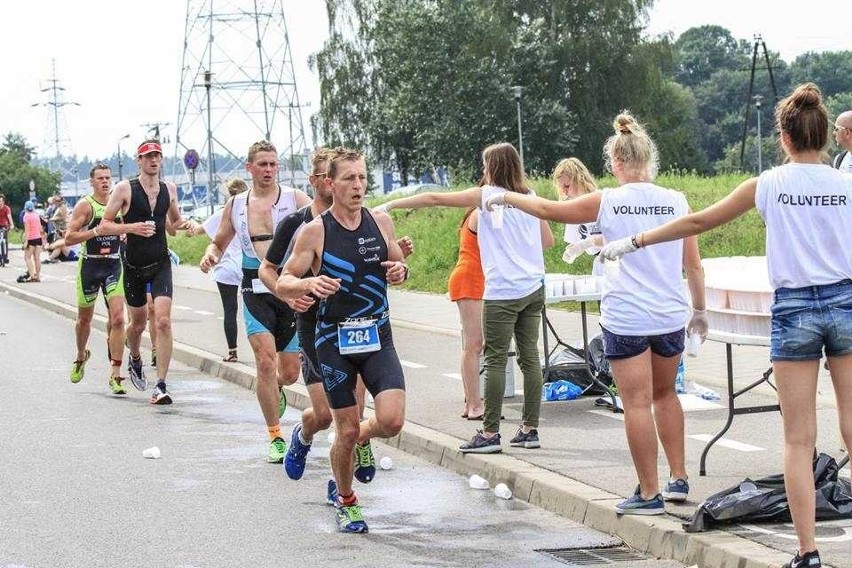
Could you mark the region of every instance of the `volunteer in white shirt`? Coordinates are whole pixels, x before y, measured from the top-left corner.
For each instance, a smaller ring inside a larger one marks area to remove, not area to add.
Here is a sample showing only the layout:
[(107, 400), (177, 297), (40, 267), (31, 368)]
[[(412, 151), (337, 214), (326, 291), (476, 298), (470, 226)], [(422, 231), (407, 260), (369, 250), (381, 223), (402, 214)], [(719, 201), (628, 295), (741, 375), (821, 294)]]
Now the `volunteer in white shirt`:
[[(583, 162), (575, 157), (569, 157), (561, 160), (554, 169), (552, 176), (555, 190), (561, 200), (570, 200), (597, 190), (597, 186), (593, 177)], [(584, 252), (594, 260), (598, 255), (603, 239), (599, 226), (595, 223), (565, 224), (564, 229), (564, 241), (567, 245), (562, 257), (566, 263), (571, 264)], [(603, 271), (601, 263), (593, 261), (592, 274), (597, 275), (602, 275)]]
[[(811, 82), (799, 86), (776, 106), (776, 119), (781, 145), (789, 162), (742, 183), (727, 197), (704, 210), (660, 227), (606, 245), (601, 254), (614, 258), (643, 247), (703, 232), (733, 220), (755, 207), (766, 224), (766, 251), (770, 280), (775, 292), (771, 322), (770, 353), (783, 417), (785, 446), (784, 471), (786, 491), (798, 540), (798, 553), (785, 567), (821, 566), (815, 542), (815, 502), (812, 458), (815, 450), (816, 428), (815, 401), (819, 364), (823, 351), (828, 358), (836, 399), (841, 433), (846, 447), (852, 447), (852, 274), (852, 259), (847, 248), (852, 239), (852, 180), (822, 161), (830, 126), (819, 88)], [(640, 251), (653, 251), (658, 245)]]
[[(621, 261), (616, 269), (608, 270), (602, 295), (600, 324), (603, 329), (604, 347), (624, 408), (627, 439), (639, 481), (635, 493), (615, 507), (620, 514), (658, 515), (664, 513), (664, 500), (685, 501), (689, 493), (684, 454), (684, 422), (682, 409), (675, 391), (676, 370), (684, 347), (684, 327), (689, 321), (688, 332), (705, 336), (707, 327), (704, 311), (704, 280), (695, 237)], [(591, 193), (565, 203), (508, 193), (494, 198), (487, 205), (509, 205), (544, 219), (569, 223), (586, 223), (596, 220), (606, 242), (657, 226), (688, 213), (689, 206), (681, 193), (655, 185), (651, 181), (656, 175), (658, 160), (655, 144), (630, 113), (625, 111), (614, 120), (614, 135), (607, 140), (604, 150), (607, 164), (621, 186)], [(658, 437), (664, 448), (671, 477), (660, 493), (657, 467)], [(682, 285), (682, 268), (686, 268), (693, 305), (692, 316)]]

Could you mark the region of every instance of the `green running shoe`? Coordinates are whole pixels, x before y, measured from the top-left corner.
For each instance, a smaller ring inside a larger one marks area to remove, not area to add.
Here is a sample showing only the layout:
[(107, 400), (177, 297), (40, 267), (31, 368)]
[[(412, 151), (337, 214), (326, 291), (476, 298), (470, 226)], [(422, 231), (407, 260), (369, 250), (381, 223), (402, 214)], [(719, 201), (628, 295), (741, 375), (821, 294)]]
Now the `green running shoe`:
[(281, 437), (277, 437), (271, 441), (267, 461), (269, 463), (282, 463), (287, 452), (286, 442)]
[(109, 381), (109, 386), (113, 395), (126, 395), (127, 393), (125, 389), (121, 383), (125, 379), (121, 377), (112, 376)]
[(83, 360), (78, 360), (73, 363), (70, 375), (70, 379), (72, 383), (79, 383), (83, 379), (85, 371), (85, 364), (89, 359), (91, 355), (90, 350), (86, 349), (85, 354)]
[(287, 399), (285, 391), (281, 387), (280, 392), (279, 405), (279, 417), (283, 417), (285, 413), (287, 406)]
[(360, 483), (367, 483), (371, 482), (375, 475), (376, 471), (375, 464), (375, 460), (369, 439), (364, 445), (356, 444), (355, 449), (355, 463), (354, 476)]
[(347, 533), (368, 533), (368, 527), (362, 516), (361, 507), (358, 503), (346, 506), (342, 505), (338, 502), (336, 509), (337, 520), (340, 532)]

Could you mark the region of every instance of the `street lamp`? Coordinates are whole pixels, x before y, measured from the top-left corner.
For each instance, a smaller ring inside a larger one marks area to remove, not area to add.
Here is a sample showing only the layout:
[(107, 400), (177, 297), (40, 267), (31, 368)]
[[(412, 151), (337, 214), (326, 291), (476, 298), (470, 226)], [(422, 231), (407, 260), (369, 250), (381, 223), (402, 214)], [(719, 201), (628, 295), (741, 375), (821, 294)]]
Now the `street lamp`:
[(519, 152), (522, 169), (524, 162), (524, 150), (523, 145), (522, 124), (521, 101), (521, 96), (523, 87), (518, 85), (511, 87), (516, 102), (517, 112), (517, 119), (519, 143)]
[(762, 173), (762, 152), (761, 129), (761, 102), (763, 97), (760, 95), (754, 95), (753, 98), (755, 102), (757, 121), (757, 144), (758, 166), (758, 174)]
[(213, 182), (215, 175), (215, 165), (213, 155), (212, 139), (211, 120), (211, 98), (212, 72), (208, 70), (204, 70), (204, 86), (206, 90), (207, 106), (207, 134), (208, 156), (208, 169), (207, 196), (210, 216), (213, 214), (214, 204), (213, 200), (214, 196), (214, 189)]
[(80, 200), (79, 199), (79, 176), (78, 165), (75, 165), (72, 169), (73, 172), (75, 176), (75, 203)]
[(130, 134), (128, 133), (119, 138), (117, 142), (117, 147), (118, 169), (119, 181), (123, 180), (122, 173), (122, 168), (123, 164), (122, 159), (121, 148), (120, 144), (122, 140), (130, 138)]

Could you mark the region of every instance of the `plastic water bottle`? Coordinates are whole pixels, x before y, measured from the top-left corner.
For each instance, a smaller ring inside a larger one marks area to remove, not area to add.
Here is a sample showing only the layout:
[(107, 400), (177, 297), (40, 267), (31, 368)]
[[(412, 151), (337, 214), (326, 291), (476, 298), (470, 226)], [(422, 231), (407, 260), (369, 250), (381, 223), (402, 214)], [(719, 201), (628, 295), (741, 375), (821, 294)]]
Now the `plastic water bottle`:
[(502, 483), (498, 483), (495, 487), (493, 491), (496, 496), (502, 499), (508, 500), (512, 498), (512, 493), (506, 484)]
[(702, 344), (700, 335), (696, 334), (693, 334), (688, 336), (686, 348), (686, 354), (690, 357), (697, 357)]
[(497, 206), (491, 213), (491, 224), (492, 228), (497, 230), (501, 230), (503, 226), (504, 206)]
[(678, 365), (675, 382), (676, 394), (682, 394), (686, 392), (685, 381), (685, 365), (682, 356)]
[(474, 474), (469, 477), (469, 486), (474, 489), (487, 490), (490, 486), (488, 480), (483, 478), (478, 475)]
[(694, 393), (701, 398), (705, 400), (720, 400), (720, 395), (711, 389), (703, 386), (693, 382)]

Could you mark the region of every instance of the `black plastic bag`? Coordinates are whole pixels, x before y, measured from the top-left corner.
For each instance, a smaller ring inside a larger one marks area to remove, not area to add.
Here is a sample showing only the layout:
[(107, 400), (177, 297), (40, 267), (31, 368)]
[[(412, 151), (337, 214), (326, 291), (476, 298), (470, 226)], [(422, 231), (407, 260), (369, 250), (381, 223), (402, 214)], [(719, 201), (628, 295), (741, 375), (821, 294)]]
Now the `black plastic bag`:
[[(553, 353), (549, 361), (550, 371), (544, 382), (563, 380), (569, 381), (583, 390), (583, 395), (596, 396), (609, 393), (592, 381), (584, 365), (585, 361), (583, 357), (582, 347), (567, 346)], [(611, 386), (613, 382), (608, 361), (603, 354), (602, 334), (591, 338), (588, 345), (589, 365), (594, 376), (606, 386)]]
[[(783, 473), (755, 480), (746, 479), (736, 486), (717, 493), (707, 498), (699, 507), (689, 522), (682, 524), (685, 532), (700, 532), (712, 529), (723, 524), (746, 522), (789, 522), (791, 518), (785, 490)], [(813, 462), (814, 470), (816, 498), (816, 520), (832, 520), (842, 518), (852, 518), (852, 488), (849, 481), (838, 478), (838, 463), (830, 456), (821, 452)]]

